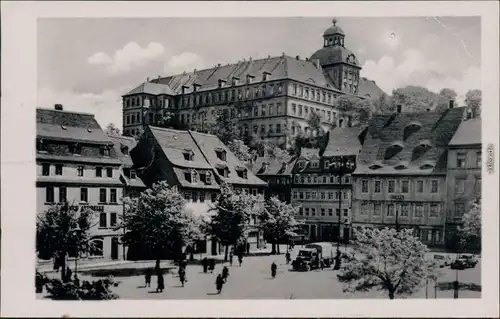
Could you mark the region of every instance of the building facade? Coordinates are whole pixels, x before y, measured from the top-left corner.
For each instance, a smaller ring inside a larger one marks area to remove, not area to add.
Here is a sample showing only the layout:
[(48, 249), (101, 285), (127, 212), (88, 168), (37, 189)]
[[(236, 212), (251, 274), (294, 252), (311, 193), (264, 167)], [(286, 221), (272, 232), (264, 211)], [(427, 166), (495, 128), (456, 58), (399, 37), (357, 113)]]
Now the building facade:
[[(90, 230), (92, 241), (96, 250), (92, 255), (83, 255), (79, 257), (114, 259), (122, 259), (124, 250), (118, 240), (122, 234), (114, 229), (123, 211), (121, 199), (123, 190), (123, 185), (120, 180), (120, 170), (121, 162), (113, 147), (113, 143), (103, 131), (92, 114), (77, 113), (64, 111), (62, 105), (56, 105), (54, 109), (44, 109), (38, 108), (36, 112), (37, 118), (36, 156), (37, 174), (36, 180), (37, 196), (37, 213), (39, 214), (47, 210), (51, 205), (66, 204), (73, 206), (75, 210), (90, 208), (96, 212), (94, 226)], [(75, 257), (75, 252), (70, 252), (70, 257)]]
[(287, 144), (290, 136), (312, 133), (307, 121), (312, 113), (320, 114), (325, 129), (337, 126), (347, 126), (348, 114), (335, 108), (335, 99), (342, 95), (351, 95), (364, 98), (383, 93), (373, 81), (359, 77), (360, 65), (355, 55), (344, 46), (345, 32), (334, 22), (333, 26), (327, 29), (323, 35), (324, 46), (309, 58), (292, 57), (285, 55), (260, 59), (249, 59), (226, 65), (219, 64), (210, 69), (187, 71), (178, 75), (148, 80), (123, 96), (123, 124), (124, 134), (132, 136), (141, 131), (146, 124), (158, 125), (164, 113), (171, 111), (175, 113), (179, 122), (193, 130), (206, 131), (206, 122), (214, 122), (217, 116), (226, 111), (230, 118), (238, 119), (240, 133), (243, 137), (271, 141), (279, 145)]
[(265, 195), (266, 198), (277, 196), (282, 202), (291, 203), (291, 192), (293, 180), (293, 171), (297, 158), (296, 156), (290, 156), (286, 155), (281, 157), (268, 156), (256, 158), (249, 166), (255, 175), (265, 181), (268, 185)]
[(466, 119), (460, 126), (450, 142), (448, 150), (447, 172), (446, 176), (447, 182), (446, 229), (446, 246), (449, 248), (455, 248), (457, 240), (457, 228), (461, 223), (461, 219), (464, 213), (470, 209), (471, 202), (476, 199), (481, 198), (481, 184), (482, 154), (481, 131), (481, 118), (474, 119)]
[(406, 113), (398, 106), (398, 113), (375, 116), (368, 128), (353, 177), (353, 227), (365, 226), (369, 227), (412, 228), (417, 236), (425, 243), (431, 245), (442, 245), (444, 241), (444, 228), (446, 217), (445, 209), (447, 199), (446, 182), (447, 152), (448, 144), (457, 130), (462, 120), (464, 108), (451, 108), (441, 112)]
[[(216, 201), (220, 190), (220, 184), (224, 182), (232, 185), (236, 190), (255, 195), (263, 195), (267, 184), (258, 178), (240, 162), (216, 136), (197, 132), (168, 129), (147, 126), (137, 145), (131, 152), (135, 167), (145, 184), (149, 187), (154, 183), (165, 180), (169, 185), (175, 185), (184, 195), (186, 202), (186, 209), (196, 216), (209, 215), (212, 203)], [(196, 245), (196, 253), (205, 253), (218, 254), (221, 250), (221, 246), (215, 239), (199, 239)], [(255, 227), (247, 230), (247, 242), (251, 248), (262, 248), (263, 244), (262, 233)], [(257, 219), (253, 218), (250, 225), (256, 225)]]

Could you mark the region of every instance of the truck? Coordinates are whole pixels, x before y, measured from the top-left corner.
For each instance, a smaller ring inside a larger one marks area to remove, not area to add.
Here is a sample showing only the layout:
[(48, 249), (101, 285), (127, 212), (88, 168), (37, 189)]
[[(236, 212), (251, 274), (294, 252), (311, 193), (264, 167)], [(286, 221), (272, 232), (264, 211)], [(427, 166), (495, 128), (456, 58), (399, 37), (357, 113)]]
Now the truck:
[(332, 244), (327, 242), (319, 242), (305, 245), (305, 247), (299, 249), (297, 256), (292, 263), (293, 270), (297, 270), (308, 271), (314, 269), (320, 268), (321, 262), (323, 263), (324, 267), (329, 267), (333, 264), (334, 256), (335, 256), (334, 249)]

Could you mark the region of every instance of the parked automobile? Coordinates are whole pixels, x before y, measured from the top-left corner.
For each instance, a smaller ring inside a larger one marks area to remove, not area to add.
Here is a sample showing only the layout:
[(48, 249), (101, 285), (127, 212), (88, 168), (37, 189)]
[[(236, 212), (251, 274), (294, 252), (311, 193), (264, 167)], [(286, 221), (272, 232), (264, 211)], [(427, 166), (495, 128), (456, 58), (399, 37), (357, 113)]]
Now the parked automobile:
[(457, 269), (462, 270), (468, 268), (473, 268), (477, 265), (478, 261), (476, 257), (472, 254), (461, 254), (453, 261), (451, 265), (451, 269)]
[(294, 270), (303, 270), (308, 271), (314, 269), (320, 268), (321, 263), (328, 268), (332, 264), (334, 257), (334, 249), (331, 243), (322, 242), (318, 243), (307, 244), (304, 248), (300, 248), (297, 255), (296, 259), (292, 261), (292, 266)]
[(452, 264), (452, 260), (451, 259), (448, 255), (440, 254), (436, 254), (432, 255), (432, 261), (441, 268), (446, 267), (444, 266), (449, 266)]

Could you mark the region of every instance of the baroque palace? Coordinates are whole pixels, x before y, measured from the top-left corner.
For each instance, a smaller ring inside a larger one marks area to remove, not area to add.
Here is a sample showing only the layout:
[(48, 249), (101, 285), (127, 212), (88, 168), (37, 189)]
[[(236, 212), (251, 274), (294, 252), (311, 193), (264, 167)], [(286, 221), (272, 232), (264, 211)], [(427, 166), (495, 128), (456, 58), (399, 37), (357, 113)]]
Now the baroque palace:
[(345, 34), (334, 18), (333, 25), (323, 33), (323, 47), (315, 52), (310, 58), (291, 57), (284, 54), (255, 60), (251, 58), (231, 64), (223, 65), (219, 64), (214, 67), (146, 81), (123, 96), (123, 135), (135, 136), (144, 129), (145, 125), (157, 125), (166, 113), (173, 112), (184, 126), (193, 130), (205, 131), (204, 126), (207, 122), (214, 121), (217, 115), (226, 112), (230, 117), (239, 119), (239, 131), (246, 137), (270, 141), (280, 145), (287, 144), (287, 138), (300, 133), (311, 133), (306, 121), (313, 111), (321, 116), (324, 128), (345, 127), (348, 121), (347, 115), (335, 108), (335, 99), (341, 95), (350, 95), (362, 98), (376, 97), (384, 92), (373, 82), (360, 76), (361, 67), (356, 56), (345, 45)]

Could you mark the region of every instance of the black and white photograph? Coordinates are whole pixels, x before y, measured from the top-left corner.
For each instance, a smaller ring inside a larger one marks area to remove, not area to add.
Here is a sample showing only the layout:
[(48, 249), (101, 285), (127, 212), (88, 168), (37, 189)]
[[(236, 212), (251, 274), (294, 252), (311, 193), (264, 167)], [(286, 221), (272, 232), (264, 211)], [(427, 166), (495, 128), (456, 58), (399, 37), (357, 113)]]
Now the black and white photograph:
[[(33, 104), (23, 104), (24, 123), (31, 127), (16, 147), (26, 149), (23, 167), (2, 155), (2, 189), (17, 170), (28, 175), (30, 194), (24, 201), (33, 211), (18, 210), (8, 195), (10, 213), (2, 209), (4, 223), (2, 253), (2, 298), (6, 278), (15, 275), (7, 272), (3, 263), (20, 264), (31, 272), (14, 274), (29, 283), (33, 301), (64, 307), (64, 301), (102, 301), (103, 305), (120, 301), (190, 301), (183, 308), (204, 301), (357, 301), (362, 308), (363, 302), (396, 300), (458, 303), (492, 301), (492, 285), (498, 288), (498, 250), (498, 169), (494, 160), (498, 131), (498, 87), (498, 61), (485, 60), (486, 55), (485, 34), (498, 34), (498, 26), (487, 32), (482, 14), (413, 14), (372, 15), (332, 10), (279, 15), (189, 16), (189, 7), (179, 16), (136, 14), (120, 16), (90, 15), (40, 15), (33, 23), (36, 41), (31, 44)], [(4, 247), (16, 246), (9, 220), (22, 217), (31, 251), (7, 258)], [(14, 135), (2, 128), (2, 141), (16, 144)], [(2, 114), (2, 125), (24, 130), (11, 122)], [(495, 79), (484, 83), (487, 68)], [(498, 314), (498, 305), (481, 310)], [(99, 3), (87, 3), (85, 8), (99, 7)], [(1, 91), (15, 101), (7, 88)]]

